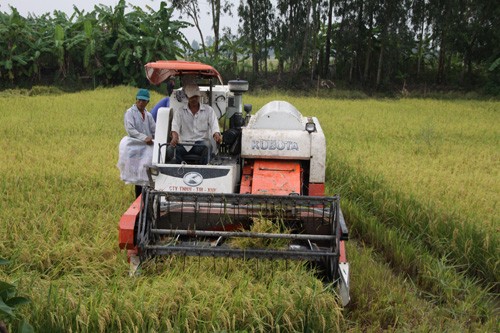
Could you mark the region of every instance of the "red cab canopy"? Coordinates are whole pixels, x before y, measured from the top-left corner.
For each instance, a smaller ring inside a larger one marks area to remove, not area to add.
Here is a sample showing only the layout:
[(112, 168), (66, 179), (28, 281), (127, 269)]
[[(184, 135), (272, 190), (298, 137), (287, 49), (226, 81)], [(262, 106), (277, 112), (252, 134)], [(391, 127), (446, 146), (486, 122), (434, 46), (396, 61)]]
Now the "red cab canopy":
[(157, 85), (168, 79), (169, 77), (174, 76), (190, 75), (201, 76), (207, 78), (214, 77), (218, 78), (220, 84), (223, 84), (222, 77), (212, 66), (197, 62), (192, 62), (180, 60), (159, 60), (161, 61), (151, 62), (145, 65), (146, 76), (151, 83)]

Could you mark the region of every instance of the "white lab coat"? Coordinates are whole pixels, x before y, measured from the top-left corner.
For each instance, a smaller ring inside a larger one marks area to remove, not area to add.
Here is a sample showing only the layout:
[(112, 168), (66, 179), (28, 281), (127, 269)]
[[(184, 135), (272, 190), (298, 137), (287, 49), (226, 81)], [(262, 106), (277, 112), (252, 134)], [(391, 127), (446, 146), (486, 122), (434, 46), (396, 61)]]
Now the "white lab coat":
[(155, 130), (155, 123), (151, 114), (146, 109), (144, 118), (143, 120), (140, 112), (135, 104), (125, 112), (124, 119), (124, 125), (128, 135), (123, 137), (119, 145), (119, 159), (117, 165), (120, 171), (120, 177), (126, 184), (145, 185), (148, 183), (147, 168), (152, 165), (153, 145), (146, 144), (145, 139), (149, 136), (154, 138)]

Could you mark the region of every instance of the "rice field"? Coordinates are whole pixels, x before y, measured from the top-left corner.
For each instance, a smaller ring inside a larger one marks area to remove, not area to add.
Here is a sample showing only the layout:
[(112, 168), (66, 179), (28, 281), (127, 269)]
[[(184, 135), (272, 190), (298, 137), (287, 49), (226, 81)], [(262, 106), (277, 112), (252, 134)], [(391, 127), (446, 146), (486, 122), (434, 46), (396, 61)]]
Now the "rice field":
[[(120, 217), (133, 200), (133, 189), (120, 181), (117, 167), (118, 143), (124, 134), (123, 113), (134, 101), (135, 88), (118, 87), (70, 94), (58, 94), (48, 89), (35, 96), (27, 96), (17, 91), (2, 92), (0, 99), (7, 108), (0, 112), (0, 188), (2, 192), (0, 203), (0, 257), (11, 260), (9, 265), (0, 267), (0, 280), (16, 284), (19, 292), (32, 300), (18, 310), (38, 332), (377, 332), (385, 330), (431, 332), (497, 332), (499, 264), (499, 229), (500, 103), (495, 101), (444, 101), (429, 99), (377, 100), (373, 99), (351, 100), (292, 96), (273, 92), (244, 95), (244, 102), (253, 104), (254, 113), (270, 100), (288, 100), (305, 115), (318, 117), (327, 136), (327, 177), (329, 194), (339, 193), (352, 237), (348, 245), (351, 274), (352, 302), (345, 310), (338, 307), (332, 287), (324, 285), (300, 263), (282, 262), (171, 258), (148, 263), (139, 277), (129, 278), (126, 254), (117, 247), (117, 226)], [(16, 331), (15, 322), (8, 322), (12, 331)], [(152, 94), (153, 103), (162, 97)]]

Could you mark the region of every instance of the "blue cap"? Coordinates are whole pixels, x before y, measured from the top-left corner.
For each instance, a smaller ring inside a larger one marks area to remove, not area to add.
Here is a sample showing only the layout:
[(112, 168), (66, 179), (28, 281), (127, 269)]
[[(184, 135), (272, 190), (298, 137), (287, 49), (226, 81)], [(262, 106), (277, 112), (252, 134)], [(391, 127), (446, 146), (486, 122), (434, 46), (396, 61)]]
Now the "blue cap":
[(150, 94), (148, 90), (146, 89), (139, 89), (138, 94), (137, 92), (136, 99), (139, 100), (145, 100), (149, 101), (150, 99)]

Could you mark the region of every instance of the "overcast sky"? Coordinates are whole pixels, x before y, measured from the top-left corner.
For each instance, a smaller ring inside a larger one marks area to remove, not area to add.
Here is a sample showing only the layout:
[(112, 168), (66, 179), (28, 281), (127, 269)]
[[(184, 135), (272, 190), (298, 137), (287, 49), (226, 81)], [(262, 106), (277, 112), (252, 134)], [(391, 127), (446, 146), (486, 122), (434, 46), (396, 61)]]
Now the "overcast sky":
[[(9, 5), (17, 9), (22, 16), (27, 17), (29, 13), (39, 16), (45, 13), (51, 13), (55, 10), (60, 10), (65, 12), (69, 15), (74, 13), (73, 4), (80, 10), (84, 10), (88, 12), (92, 11), (97, 4), (101, 4), (114, 7), (118, 4), (119, 0), (0, 0), (0, 11), (10, 13), (11, 11)], [(161, 0), (126, 0), (127, 7), (136, 6), (140, 6), (147, 12), (147, 6), (151, 7), (155, 11), (159, 9)], [(237, 17), (230, 17), (226, 15), (221, 17), (221, 26), (230, 26), (234, 35), (236, 32), (238, 21)], [(209, 35), (214, 35), (206, 32), (212, 31), (211, 20), (210, 16), (201, 15), (202, 30), (205, 37)], [(200, 40), (198, 32), (195, 28), (182, 29), (182, 31), (191, 44), (193, 39)], [(200, 5), (201, 13), (204, 14), (210, 10), (208, 3), (204, 0), (200, 0)], [(173, 15), (177, 20), (180, 13), (177, 13)], [(190, 22), (187, 17), (183, 17), (183, 20)]]

